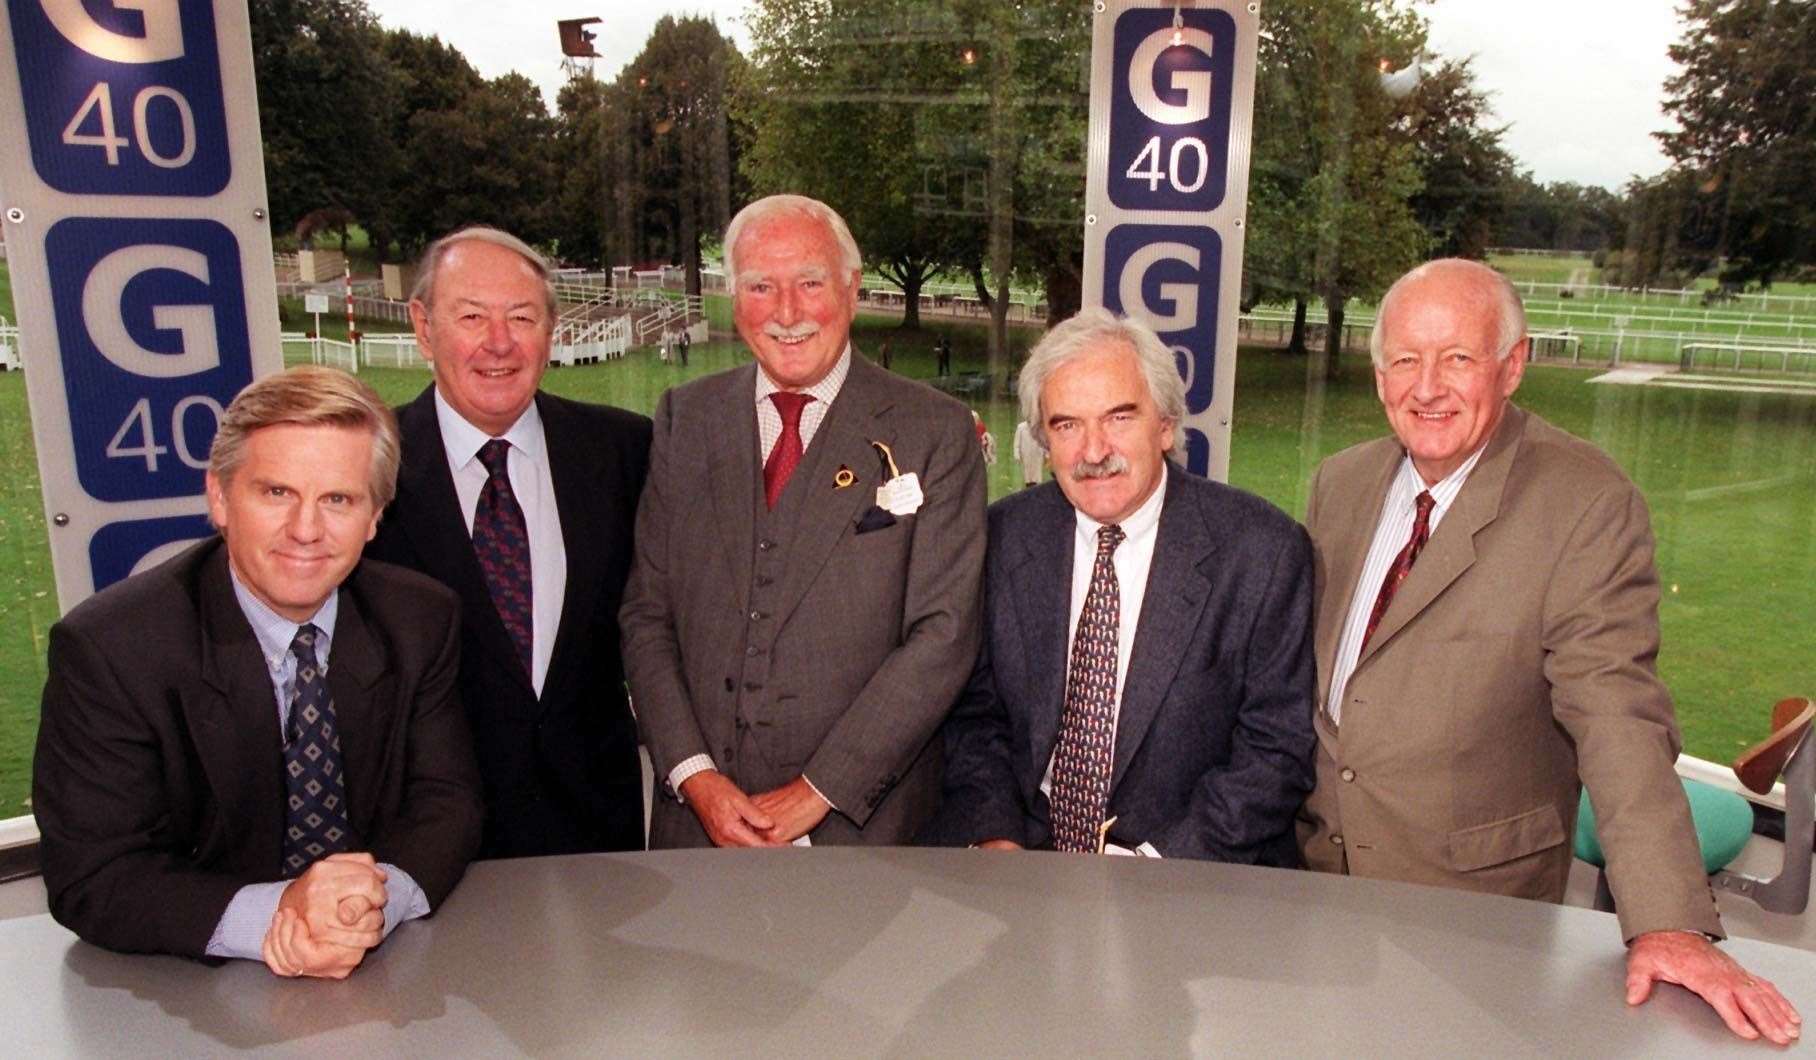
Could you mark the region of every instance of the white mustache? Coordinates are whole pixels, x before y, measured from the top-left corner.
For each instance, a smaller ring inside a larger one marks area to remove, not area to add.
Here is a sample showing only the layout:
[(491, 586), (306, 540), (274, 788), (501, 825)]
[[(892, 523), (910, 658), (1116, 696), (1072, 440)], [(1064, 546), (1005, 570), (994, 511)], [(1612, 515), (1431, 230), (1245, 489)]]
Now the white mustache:
[(820, 325), (812, 321), (804, 321), (792, 327), (785, 327), (772, 321), (765, 324), (763, 330), (766, 335), (779, 339), (799, 339), (808, 337), (820, 331)]
[(1129, 466), (1127, 460), (1119, 454), (1113, 453), (1102, 460), (1097, 462), (1081, 461), (1074, 465), (1071, 471), (1071, 475), (1075, 481), (1080, 481), (1110, 477), (1127, 471)]

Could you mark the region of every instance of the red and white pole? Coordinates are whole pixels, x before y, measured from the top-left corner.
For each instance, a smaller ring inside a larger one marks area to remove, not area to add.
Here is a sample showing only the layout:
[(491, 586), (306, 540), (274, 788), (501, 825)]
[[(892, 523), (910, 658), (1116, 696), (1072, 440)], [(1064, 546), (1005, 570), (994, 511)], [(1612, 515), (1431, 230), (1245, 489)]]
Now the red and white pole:
[(357, 374), (359, 362), (359, 353), (358, 336), (355, 326), (353, 294), (351, 284), (350, 258), (344, 260), (344, 290), (348, 341), (351, 347), (352, 370)]

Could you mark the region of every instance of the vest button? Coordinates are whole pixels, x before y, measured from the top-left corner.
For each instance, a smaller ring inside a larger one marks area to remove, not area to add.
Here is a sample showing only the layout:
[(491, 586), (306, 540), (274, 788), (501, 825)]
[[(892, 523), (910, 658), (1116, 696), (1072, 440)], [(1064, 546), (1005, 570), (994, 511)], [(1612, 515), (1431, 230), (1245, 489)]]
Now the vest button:
[(1356, 775), (1354, 770), (1350, 768), (1343, 768), (1339, 774), (1342, 780), (1346, 782), (1353, 782)]
[(1330, 838), (1331, 843), (1336, 846), (1341, 846), (1344, 844), (1344, 840), (1341, 834), (1333, 834)]

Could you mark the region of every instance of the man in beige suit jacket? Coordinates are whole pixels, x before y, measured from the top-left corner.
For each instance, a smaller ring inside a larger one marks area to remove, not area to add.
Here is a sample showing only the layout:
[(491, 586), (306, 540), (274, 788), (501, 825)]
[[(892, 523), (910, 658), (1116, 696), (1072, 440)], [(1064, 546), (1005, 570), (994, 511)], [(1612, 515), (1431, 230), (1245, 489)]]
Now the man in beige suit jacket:
[(855, 356), (848, 341), (861, 276), (858, 249), (837, 214), (811, 198), (773, 196), (746, 207), (729, 225), (724, 244), (738, 330), (758, 362), (691, 382), (666, 393), (656, 410), (650, 471), (637, 518), (635, 557), (620, 619), (632, 704), (657, 774), (649, 846), (907, 843), (935, 812), (942, 765), (935, 731), (969, 674), (977, 652), (984, 538), (984, 469), (970, 415), (961, 403)]
[(1508, 403), (1521, 378), (1528, 346), (1519, 296), (1501, 275), (1476, 262), (1431, 261), (1401, 278), (1384, 298), (1372, 342), (1378, 391), (1395, 435), (1340, 452), (1318, 468), (1307, 513), (1317, 564), (1316, 649), (1320, 695), (1316, 788), (1300, 815), (1300, 843), (1311, 868), (1560, 902), (1572, 858), (1571, 836), (1581, 784), (1592, 797), (1628, 953), (1628, 1000), (1643, 1002), (1655, 981), (1678, 982), (1707, 998), (1737, 1034), (1783, 1042), (1797, 1035), (1798, 1015), (1770, 983), (1753, 978), (1710, 942), (1721, 930), (1674, 762), (1680, 742), (1668, 693), (1656, 677), (1658, 587), (1647, 508), (1635, 487), (1602, 452)]

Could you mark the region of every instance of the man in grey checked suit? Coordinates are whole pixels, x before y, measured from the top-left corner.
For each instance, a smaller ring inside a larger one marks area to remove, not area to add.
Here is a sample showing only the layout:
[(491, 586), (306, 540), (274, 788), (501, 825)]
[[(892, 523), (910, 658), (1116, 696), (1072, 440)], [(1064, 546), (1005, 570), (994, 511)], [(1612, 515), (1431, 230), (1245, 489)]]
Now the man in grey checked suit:
[(724, 240), (736, 325), (757, 362), (669, 390), (656, 411), (650, 470), (637, 519), (635, 557), (621, 617), (626, 667), (635, 712), (657, 776), (649, 846), (779, 845), (793, 842), (867, 844), (906, 842), (929, 819), (938, 797), (940, 762), (935, 731), (975, 658), (984, 526), (984, 471), (969, 414), (962, 404), (854, 357), (848, 338), (862, 275), (858, 250), (841, 218), (823, 203), (797, 196), (774, 196), (752, 204), (732, 220)]
[(1091, 308), (1054, 328), (1031, 352), (1018, 380), (1023, 414), (1051, 455), (1055, 480), (1010, 496), (990, 507), (983, 648), (969, 683), (943, 730), (946, 758), (943, 808), (923, 837), (932, 843), (1007, 849), (1047, 847), (1296, 866), (1292, 816), (1312, 783), (1311, 553), (1307, 536), (1291, 519), (1259, 498), (1188, 473), (1167, 460), (1184, 407), (1184, 390), (1170, 351), (1146, 325)]

